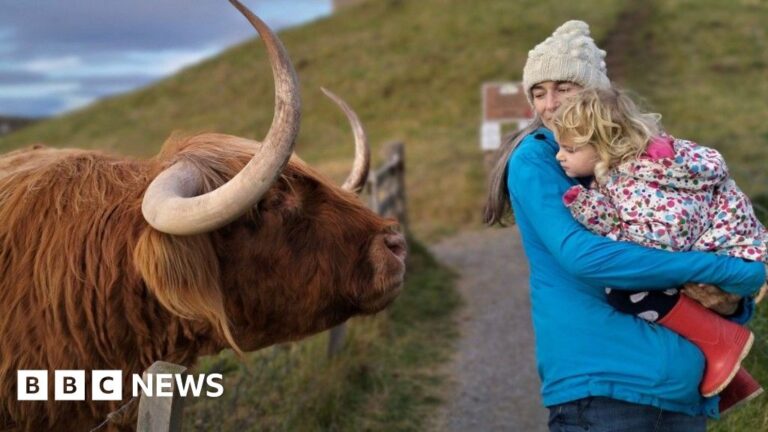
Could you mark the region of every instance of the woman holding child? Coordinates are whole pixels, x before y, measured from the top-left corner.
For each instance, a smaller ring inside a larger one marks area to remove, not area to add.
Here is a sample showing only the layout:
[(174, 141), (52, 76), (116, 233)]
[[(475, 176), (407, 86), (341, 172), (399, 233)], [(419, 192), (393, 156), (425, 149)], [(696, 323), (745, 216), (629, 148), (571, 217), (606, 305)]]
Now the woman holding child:
[[(679, 151), (695, 152), (663, 134), (656, 121), (633, 110), (627, 123), (637, 126), (623, 129), (593, 110), (578, 109), (576, 100), (583, 102), (583, 90), (595, 90), (604, 95), (617, 95), (606, 75), (605, 52), (596, 47), (584, 22), (570, 20), (530, 52), (523, 74), (524, 88), (537, 116), (532, 124), (507, 143), (492, 175), (485, 219), (488, 224), (499, 223), (512, 208), (530, 267), (531, 304), (542, 399), (550, 411), (549, 428), (553, 431), (705, 431), (707, 416), (717, 418), (720, 391), (729, 404), (750, 398), (762, 390), (739, 365), (751, 346), (753, 335), (741, 325), (750, 318), (755, 304), (751, 297), (766, 282), (764, 264), (737, 258), (766, 259), (764, 249), (749, 257), (743, 242), (729, 250), (723, 242), (697, 249), (715, 251), (725, 247), (731, 256), (702, 252), (673, 252), (668, 250), (687, 250), (695, 245), (662, 247), (660, 242), (642, 242), (626, 234), (634, 229), (620, 203), (600, 207), (594, 203), (616, 197), (596, 194), (609, 182), (605, 177), (624, 162), (676, 160)], [(728, 314), (726, 319), (676, 291), (686, 283), (715, 285), (728, 294), (717, 309)], [(746, 200), (741, 207), (746, 219), (732, 223), (744, 229), (736, 237), (749, 236), (756, 246), (766, 239)], [(636, 136), (637, 129), (644, 130), (633, 142), (635, 147), (615, 158), (600, 155), (628, 135)], [(573, 218), (567, 204), (583, 222), (611, 220), (594, 234)], [(701, 194), (709, 205), (717, 200), (714, 185)], [(559, 107), (565, 103), (572, 103), (571, 115), (566, 122)], [(704, 232), (709, 221), (702, 218), (696, 232)], [(553, 130), (567, 142), (558, 146)], [(638, 187), (637, 194), (657, 193)], [(609, 304), (605, 289), (609, 287), (612, 299)], [(604, 137), (606, 129), (618, 137)], [(651, 324), (642, 318), (651, 318), (660, 325)], [(671, 237), (686, 237), (679, 231)], [(741, 197), (736, 188), (731, 196)], [(662, 221), (669, 215), (659, 214)]]

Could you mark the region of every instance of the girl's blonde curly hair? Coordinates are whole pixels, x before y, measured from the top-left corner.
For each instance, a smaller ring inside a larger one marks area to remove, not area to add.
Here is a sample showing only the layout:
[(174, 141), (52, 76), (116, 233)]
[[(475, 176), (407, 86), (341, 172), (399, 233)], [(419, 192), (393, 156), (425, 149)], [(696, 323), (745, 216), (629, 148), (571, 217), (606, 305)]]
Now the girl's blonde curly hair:
[(572, 141), (575, 146), (590, 145), (596, 150), (599, 160), (595, 168), (595, 178), (600, 184), (604, 181), (609, 170), (624, 162), (637, 158), (644, 152), (650, 140), (661, 133), (660, 113), (643, 113), (624, 91), (613, 89), (586, 89), (566, 99), (559, 108), (553, 119), (553, 131), (558, 142), (562, 142), (563, 137)]

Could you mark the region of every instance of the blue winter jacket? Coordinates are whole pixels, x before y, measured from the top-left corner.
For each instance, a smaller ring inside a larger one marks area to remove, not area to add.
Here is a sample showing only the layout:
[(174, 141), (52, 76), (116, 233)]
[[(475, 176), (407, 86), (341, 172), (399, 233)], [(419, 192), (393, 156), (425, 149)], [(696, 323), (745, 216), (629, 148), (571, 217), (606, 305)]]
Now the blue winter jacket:
[[(765, 279), (764, 264), (702, 252), (668, 252), (647, 248), (628, 242), (617, 242), (591, 233), (572, 218), (561, 199), (563, 192), (578, 182), (566, 176), (555, 159), (558, 147), (550, 130), (541, 128), (525, 137), (509, 159), (507, 181), (514, 213), (529, 263), (533, 327), (535, 332), (538, 371), (542, 382), (541, 393), (546, 407), (590, 396), (602, 396), (694, 415), (704, 414), (717, 419), (717, 398), (703, 399), (698, 390), (704, 367), (703, 355), (693, 344), (666, 328), (617, 311), (606, 303), (604, 288), (635, 290), (666, 289), (688, 282), (712, 283), (735, 294), (748, 295), (759, 289)], [(736, 320), (744, 323), (751, 315), (755, 304), (748, 299)]]

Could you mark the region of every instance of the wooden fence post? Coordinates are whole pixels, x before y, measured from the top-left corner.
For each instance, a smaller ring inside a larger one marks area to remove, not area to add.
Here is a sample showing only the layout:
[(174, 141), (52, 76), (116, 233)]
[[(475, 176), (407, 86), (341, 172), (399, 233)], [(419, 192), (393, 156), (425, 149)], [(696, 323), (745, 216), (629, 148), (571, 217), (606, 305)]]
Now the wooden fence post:
[(342, 323), (332, 328), (329, 333), (328, 351), (327, 353), (328, 357), (333, 357), (338, 354), (341, 350), (343, 346), (344, 341), (346, 332), (346, 323)]
[[(145, 383), (149, 382), (154, 391), (152, 396), (141, 395), (139, 405), (136, 432), (180, 432), (182, 428), (183, 404), (184, 399), (180, 395), (174, 378), (172, 381), (172, 396), (158, 396), (156, 386), (151, 383), (156, 383), (154, 377), (158, 374), (171, 374), (171, 376), (179, 375), (185, 380), (187, 369), (183, 366), (156, 360), (143, 374), (143, 379)], [(147, 377), (151, 374), (152, 378)]]
[[(389, 142), (383, 149), (385, 162), (382, 166), (370, 172), (365, 187), (369, 195), (369, 209), (382, 216), (394, 216), (400, 223), (402, 232), (406, 232), (408, 224), (405, 188), (405, 167), (404, 144), (400, 142)], [(343, 346), (346, 329), (345, 322), (329, 330), (328, 357), (332, 357), (339, 353)]]
[(396, 203), (395, 214), (402, 227), (403, 232), (407, 232), (408, 222), (408, 217), (406, 205), (405, 176), (405, 163), (404, 144), (401, 142), (397, 142), (390, 144), (390, 159), (396, 161), (394, 174), (396, 183), (394, 194), (396, 197)]

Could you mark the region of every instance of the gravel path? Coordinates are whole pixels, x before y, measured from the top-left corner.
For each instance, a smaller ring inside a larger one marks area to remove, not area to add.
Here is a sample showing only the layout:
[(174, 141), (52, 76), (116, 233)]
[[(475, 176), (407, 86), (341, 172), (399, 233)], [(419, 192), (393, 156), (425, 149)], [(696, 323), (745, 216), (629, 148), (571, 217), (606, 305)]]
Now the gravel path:
[(458, 286), (466, 305), (460, 313), (461, 336), (456, 354), (448, 370), (454, 381), (451, 392), (446, 397), (447, 401), (432, 425), (435, 431), (520, 431), (529, 432), (546, 431), (547, 411), (543, 408), (539, 394), (539, 380), (535, 367), (533, 338), (530, 311), (527, 262), (522, 250), (519, 233), (515, 227), (462, 233), (432, 246), (431, 250), (440, 261), (461, 274)]

